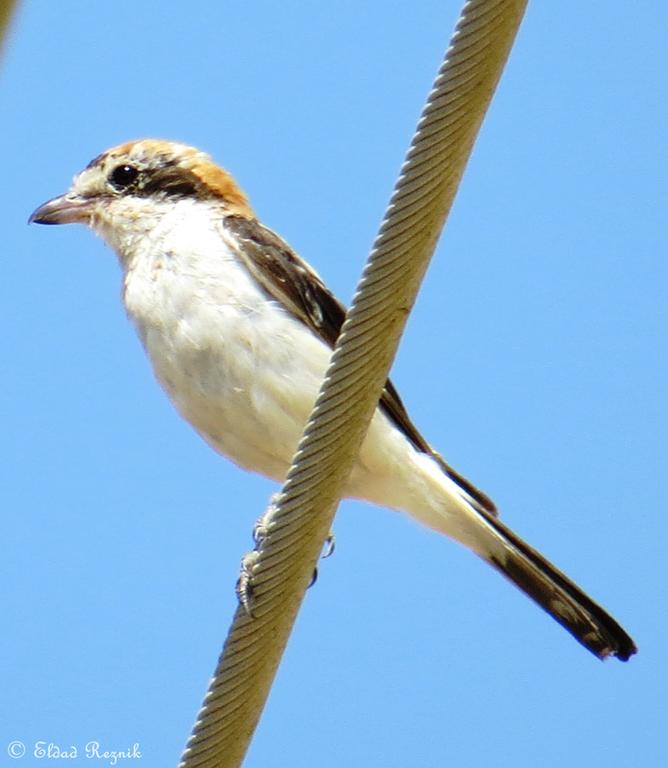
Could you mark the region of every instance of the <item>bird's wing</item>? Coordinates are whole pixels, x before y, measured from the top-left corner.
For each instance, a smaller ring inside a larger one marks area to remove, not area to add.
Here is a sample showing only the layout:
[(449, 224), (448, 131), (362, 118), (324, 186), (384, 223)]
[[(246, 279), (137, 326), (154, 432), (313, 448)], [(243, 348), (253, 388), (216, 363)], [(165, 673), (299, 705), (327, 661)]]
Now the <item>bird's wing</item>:
[[(305, 262), (277, 235), (254, 219), (231, 215), (224, 218), (224, 226), (234, 237), (233, 246), (243, 264), (271, 298), (279, 302), (293, 315), (303, 323), (333, 349), (345, 319), (346, 311), (343, 305), (329, 290), (314, 270)], [(496, 515), (495, 505), (488, 497), (446, 463), (438, 453), (433, 450), (411, 421), (395, 387), (388, 378), (381, 396), (379, 406), (416, 449), (433, 457), (447, 474), (470, 498), (474, 504), (487, 514)]]

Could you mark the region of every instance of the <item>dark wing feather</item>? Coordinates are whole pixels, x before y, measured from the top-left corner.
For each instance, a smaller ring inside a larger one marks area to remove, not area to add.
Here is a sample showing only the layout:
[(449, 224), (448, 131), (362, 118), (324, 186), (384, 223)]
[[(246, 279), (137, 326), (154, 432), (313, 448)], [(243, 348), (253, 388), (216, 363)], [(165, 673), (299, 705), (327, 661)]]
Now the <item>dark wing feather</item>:
[[(224, 223), (226, 228), (234, 237), (241, 247), (237, 249), (238, 254), (249, 271), (270, 297), (278, 301), (333, 349), (345, 319), (346, 309), (327, 288), (319, 277), (280, 237), (257, 221), (240, 216), (227, 216)], [(411, 421), (394, 385), (388, 379), (380, 399), (380, 407), (391, 420), (403, 433), (416, 449), (433, 457), (448, 475), (471, 499), (475, 505), (487, 514), (496, 515), (496, 508), (491, 500), (452, 468), (430, 446)]]

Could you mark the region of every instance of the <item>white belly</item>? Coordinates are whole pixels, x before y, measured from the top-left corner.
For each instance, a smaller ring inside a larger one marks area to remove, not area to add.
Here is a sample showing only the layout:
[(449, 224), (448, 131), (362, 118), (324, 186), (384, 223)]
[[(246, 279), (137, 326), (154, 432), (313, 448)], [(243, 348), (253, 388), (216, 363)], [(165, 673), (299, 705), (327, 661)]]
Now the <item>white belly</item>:
[(150, 281), (135, 273), (126, 282), (126, 303), (148, 353), (158, 379), (180, 412), (211, 445), (243, 467), (282, 480), (314, 400), (329, 357), (329, 350), (278, 306), (269, 302), (237, 264), (224, 276), (236, 286), (232, 296), (226, 289), (216, 288), (217, 299), (212, 302), (198, 282), (161, 267), (157, 279)]

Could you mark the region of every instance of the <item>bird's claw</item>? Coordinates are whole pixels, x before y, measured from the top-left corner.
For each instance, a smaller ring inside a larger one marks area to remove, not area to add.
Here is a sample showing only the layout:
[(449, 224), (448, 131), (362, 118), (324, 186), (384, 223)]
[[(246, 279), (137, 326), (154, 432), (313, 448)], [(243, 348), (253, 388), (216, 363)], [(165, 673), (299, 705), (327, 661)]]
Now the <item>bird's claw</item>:
[[(252, 535), (254, 544), (253, 550), (248, 553), (242, 558), (240, 571), (235, 590), (239, 603), (249, 617), (253, 616), (252, 606), (253, 596), (253, 586), (254, 570), (258, 562), (261, 550), (267, 538), (278, 502), (278, 494), (274, 494), (266, 511), (259, 517), (254, 526)], [(334, 553), (336, 544), (335, 534), (330, 531), (324, 543), (322, 555), (322, 559), (328, 558)], [(313, 571), (311, 580), (307, 588), (313, 587), (318, 578), (318, 570), (316, 566)]]
[(253, 529), (254, 550), (260, 550), (266, 538), (278, 503), (280, 494), (276, 493), (271, 496), (269, 506), (257, 520)]
[(323, 550), (321, 557), (323, 559), (329, 558), (330, 556), (334, 554), (336, 546), (336, 537), (333, 531), (330, 531), (327, 536), (324, 543)]
[(249, 617), (253, 617), (252, 607), (253, 589), (253, 572), (259, 558), (259, 552), (257, 548), (248, 553), (242, 558), (240, 571), (235, 588), (236, 593), (239, 603)]
[[(336, 545), (336, 538), (334, 533), (331, 530), (325, 540), (321, 557), (321, 559), (325, 559), (329, 557), (334, 553)], [(317, 582), (318, 576), (318, 569), (316, 565), (313, 571), (312, 577), (307, 587), (308, 590)]]

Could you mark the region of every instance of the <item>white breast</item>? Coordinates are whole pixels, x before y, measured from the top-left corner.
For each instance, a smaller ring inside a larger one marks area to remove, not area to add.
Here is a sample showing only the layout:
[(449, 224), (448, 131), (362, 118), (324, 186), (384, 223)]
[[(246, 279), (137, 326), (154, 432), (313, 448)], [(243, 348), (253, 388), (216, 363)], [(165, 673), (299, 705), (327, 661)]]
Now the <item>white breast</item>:
[(203, 206), (185, 205), (165, 218), (129, 259), (125, 280), (124, 301), (154, 367), (157, 378), (183, 416), (218, 450), (245, 467), (282, 480), (312, 404), (329, 358), (330, 349), (261, 290), (221, 235), (220, 227)]

